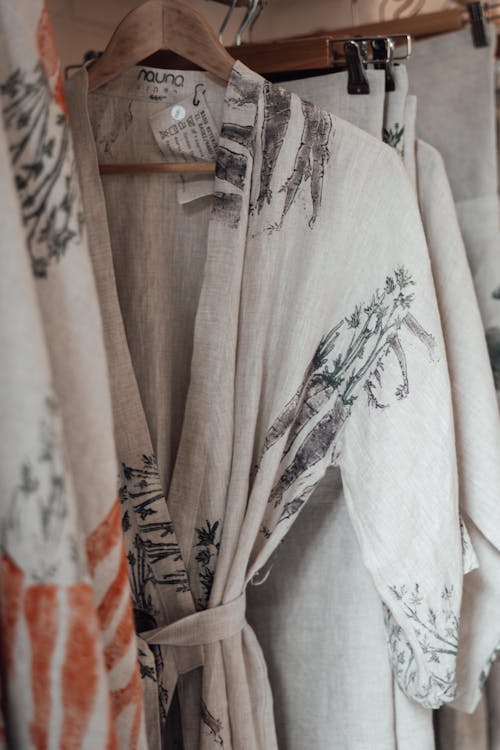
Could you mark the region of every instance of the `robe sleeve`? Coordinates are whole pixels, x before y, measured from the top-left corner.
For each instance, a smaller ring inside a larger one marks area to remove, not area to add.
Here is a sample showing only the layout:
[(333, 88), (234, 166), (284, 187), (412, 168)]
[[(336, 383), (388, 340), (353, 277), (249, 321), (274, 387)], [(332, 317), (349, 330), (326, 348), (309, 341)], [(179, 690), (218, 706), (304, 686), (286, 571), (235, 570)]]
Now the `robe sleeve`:
[(500, 491), (500, 422), (493, 379), (480, 314), (452, 197), (443, 161), (439, 153), (429, 145), (419, 141), (416, 145), (420, 207), (431, 258), (431, 264), (444, 333), (452, 390), (458, 464), (461, 512), (470, 534), (471, 543), (465, 545), (465, 551), (473, 548), (479, 563), (475, 570), (465, 577), (461, 614), (457, 668), (457, 694), (453, 706), (466, 712), (475, 709), (492, 662), (497, 654), (500, 641)]
[(387, 152), (378, 166), (378, 191), (368, 189), (360, 238), (359, 269), (355, 293), (365, 295), (345, 318), (349, 334), (346, 340), (353, 351), (345, 375), (347, 384), (357, 381), (357, 389), (344, 386), (343, 400), (350, 413), (343, 430), (336, 461), (341, 469), (347, 505), (361, 548), (364, 562), (372, 576), (383, 604), (389, 654), (399, 686), (409, 696), (430, 709), (453, 700), (456, 692), (456, 665), (463, 568), (454, 426), (448, 365), (426, 243), (413, 190), (396, 155)]

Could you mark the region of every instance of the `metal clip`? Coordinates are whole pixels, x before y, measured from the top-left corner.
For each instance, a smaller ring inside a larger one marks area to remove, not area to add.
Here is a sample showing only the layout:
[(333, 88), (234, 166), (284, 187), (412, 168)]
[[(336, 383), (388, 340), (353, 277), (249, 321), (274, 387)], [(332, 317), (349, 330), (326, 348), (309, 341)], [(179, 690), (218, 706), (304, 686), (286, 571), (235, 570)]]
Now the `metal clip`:
[(348, 73), (348, 94), (370, 94), (370, 89), (369, 84), (365, 74), (365, 70), (363, 64), (363, 53), (357, 41), (349, 40), (344, 42), (344, 49), (345, 61)]
[(385, 70), (385, 91), (390, 92), (395, 90), (395, 83), (393, 75), (393, 65), (395, 44), (391, 38), (375, 38), (371, 40), (372, 51), (375, 69), (381, 69)]
[(467, 5), (467, 9), (470, 17), (471, 29), (474, 46), (478, 48), (488, 46), (488, 40), (485, 27), (485, 17), (483, 13), (483, 6), (481, 2), (469, 2)]

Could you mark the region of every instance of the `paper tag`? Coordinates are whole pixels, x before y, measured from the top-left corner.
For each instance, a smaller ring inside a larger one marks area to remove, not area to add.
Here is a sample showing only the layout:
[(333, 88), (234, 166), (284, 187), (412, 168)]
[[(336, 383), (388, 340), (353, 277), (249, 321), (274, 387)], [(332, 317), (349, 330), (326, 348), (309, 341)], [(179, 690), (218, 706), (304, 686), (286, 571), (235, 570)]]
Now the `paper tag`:
[(171, 105), (150, 117), (150, 124), (156, 141), (162, 152), (169, 161), (186, 162), (215, 160), (215, 156), (218, 138), (218, 132), (205, 98), (201, 92), (195, 94)]

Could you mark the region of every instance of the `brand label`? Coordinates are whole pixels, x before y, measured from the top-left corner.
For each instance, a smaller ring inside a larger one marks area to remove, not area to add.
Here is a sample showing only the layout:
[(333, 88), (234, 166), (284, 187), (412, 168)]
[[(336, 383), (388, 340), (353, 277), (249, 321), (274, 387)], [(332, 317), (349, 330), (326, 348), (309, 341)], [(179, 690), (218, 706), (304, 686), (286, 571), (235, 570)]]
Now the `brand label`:
[(138, 74), (138, 80), (142, 80), (149, 83), (166, 84), (181, 88), (184, 86), (185, 79), (184, 75), (154, 70), (141, 69)]

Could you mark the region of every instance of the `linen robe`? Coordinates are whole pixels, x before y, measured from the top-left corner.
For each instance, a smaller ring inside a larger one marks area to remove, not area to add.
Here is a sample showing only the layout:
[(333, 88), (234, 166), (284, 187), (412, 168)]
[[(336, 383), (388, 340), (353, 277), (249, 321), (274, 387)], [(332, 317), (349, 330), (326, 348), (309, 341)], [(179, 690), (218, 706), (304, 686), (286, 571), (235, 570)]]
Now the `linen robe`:
[[(307, 532), (294, 528), (276, 558), (267, 581), (250, 592), (250, 615), (271, 667), (271, 681), (279, 693), (278, 726), (283, 747), (397, 748), (405, 750), (430, 750), (435, 747), (431, 712), (411, 703), (398, 689), (394, 691), (382, 665), (384, 640), (376, 603), (352, 536), (338, 479), (332, 477), (328, 491), (324, 483), (304, 513)], [(500, 447), (494, 392), (480, 322), (478, 308), (443, 163), (438, 153), (424, 143), (413, 144), (415, 97), (408, 104), (400, 97), (384, 110), (392, 116), (384, 126), (384, 133), (395, 129), (390, 122), (404, 122), (402, 133), (410, 133), (404, 158), (417, 151), (419, 197), (445, 334), (454, 398), (462, 508), (466, 512), (481, 515), (482, 525), (491, 536), (498, 527), (496, 500), (500, 479), (496, 457)], [(498, 637), (498, 600), (494, 581), (500, 580), (497, 548), (468, 521), (483, 567), (466, 578), (467, 598), (461, 652), (462, 669), (459, 688), (462, 698), (467, 689), (473, 693), (472, 704), (477, 703), (480, 682)], [(342, 582), (331, 595), (329, 606), (314, 631), (315, 651), (310, 656), (306, 630), (299, 640), (302, 607), (311, 608), (322, 584), (314, 579), (317, 568), (345, 569)], [(341, 114), (343, 88), (332, 75), (328, 98), (322, 81), (319, 98), (315, 78), (286, 84), (325, 106), (334, 102)], [(308, 556), (298, 552), (298, 536), (311, 539)], [(321, 723), (315, 713), (315, 706), (323, 700), (328, 722)], [(466, 395), (475, 379), (481, 402), (470, 401)], [(319, 663), (328, 664), (323, 681), (317, 677)], [(287, 674), (295, 673), (294, 691), (287, 689)], [(470, 569), (476, 565), (472, 554), (466, 566)], [(300, 563), (301, 576), (293, 575)], [(307, 719), (297, 719), (302, 709)]]
[(59, 65), (47, 13), (41, 2), (28, 1), (0, 6), (0, 193), (2, 197), (0, 299), (0, 630), (1, 692), (3, 717), (0, 743), (17, 750), (48, 748), (145, 748), (140, 681), (116, 487), (117, 469), (103, 333), (88, 246)]
[[(498, 394), (500, 383), (499, 337), (500, 333), (500, 251), (494, 84), (496, 33), (494, 27), (488, 29), (489, 47), (475, 49), (468, 29), (416, 42), (412, 57), (408, 62), (410, 90), (418, 96), (418, 135), (437, 148), (444, 158), (472, 273), (487, 338), (491, 364)], [(484, 728), (482, 735), (489, 734), (492, 748), (500, 748), (500, 668), (497, 664), (493, 669), (487, 689), (488, 711), (481, 714), (490, 716), (490, 728)], [(474, 717), (472, 726), (465, 730), (466, 717), (456, 716), (445, 720), (450, 733), (448, 747), (455, 746), (456, 738), (474, 735), (480, 725), (481, 718)], [(453, 729), (453, 718), (460, 723)]]
[[(456, 645), (463, 572), (453, 420), (448, 368), (426, 244), (411, 186), (398, 156), (391, 149), (334, 116), (265, 81), (237, 62), (226, 87), (203, 73), (135, 68), (88, 96), (85, 68), (69, 82), (68, 97), (91, 249), (103, 317), (113, 393), (116, 438), (122, 466), (121, 501), (137, 627), (151, 748), (158, 748), (177, 680), (185, 747), (274, 748), (276, 743), (271, 696), (263, 654), (245, 617), (246, 584), (261, 570), (331, 466), (339, 467), (352, 523), (383, 606), (391, 660), (403, 690), (422, 704), (435, 707), (454, 698)], [(210, 195), (179, 205), (179, 183), (169, 175), (98, 177), (98, 161), (158, 161), (164, 139), (170, 137), (172, 104), (188, 108), (203, 100), (218, 128), (215, 178)], [(419, 622), (431, 610), (434, 618), (423, 637)], [(203, 664), (201, 696), (197, 696), (197, 667)]]

